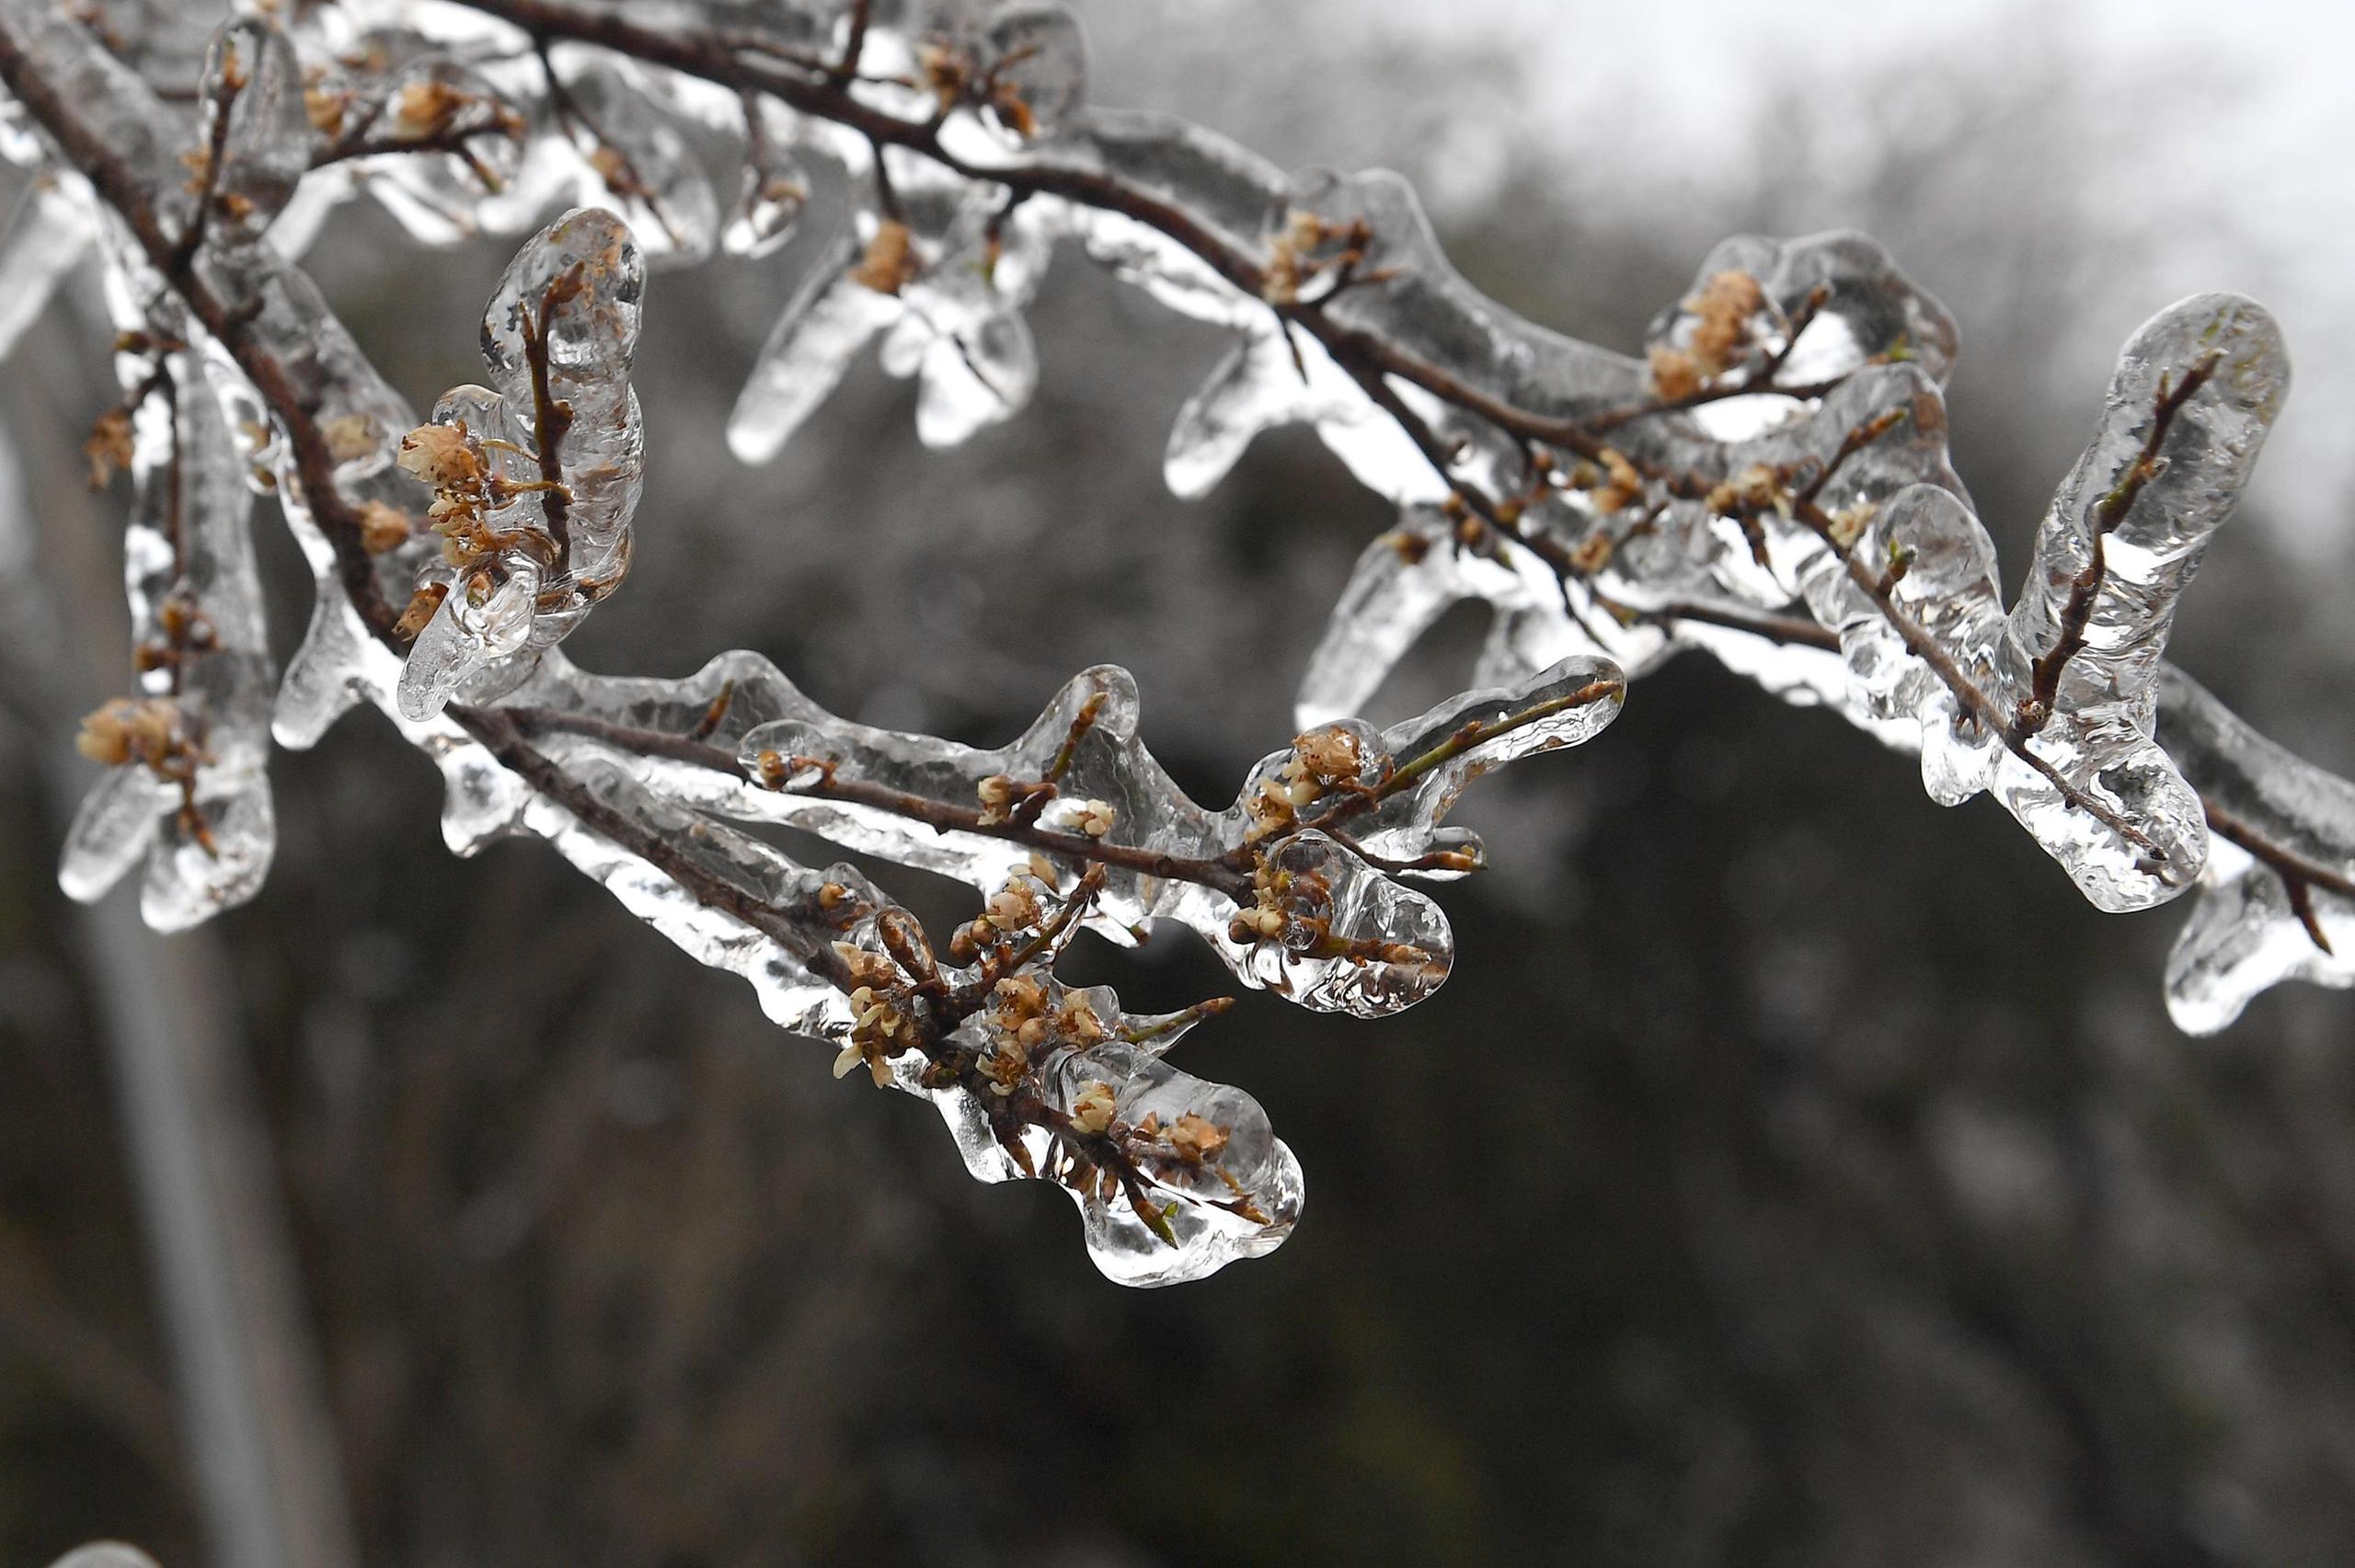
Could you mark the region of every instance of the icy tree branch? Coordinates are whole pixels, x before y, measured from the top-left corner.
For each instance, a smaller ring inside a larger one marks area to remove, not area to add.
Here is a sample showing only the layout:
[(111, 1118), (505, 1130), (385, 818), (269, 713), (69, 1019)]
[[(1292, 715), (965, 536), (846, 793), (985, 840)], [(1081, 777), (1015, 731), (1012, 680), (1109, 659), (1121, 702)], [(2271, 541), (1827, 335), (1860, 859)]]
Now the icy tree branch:
[[(2279, 978), (2354, 983), (2355, 792), (2271, 749), (2160, 659), (2181, 591), (2234, 504), (2288, 386), (2272, 321), (2245, 299), (2203, 294), (2160, 313), (2125, 349), (2095, 439), (2046, 518), (2023, 591), (2005, 607), (1986, 534), (1947, 459), (1943, 387), (1957, 345), (1947, 314), (1861, 235), (1726, 242), (1632, 361), (1512, 317), (1453, 273), (1407, 185), (1389, 174), (1290, 176), (1195, 126), (1087, 107), (1077, 24), (1048, 6), (591, 5), (579, 0), (342, 0), (304, 9), (287, 31), (251, 17), (177, 54), (169, 28), (82, 27), (36, 0), (0, 0), (0, 76), (31, 124), (13, 155), (45, 172), (0, 271), (53, 283), (56, 247), (94, 248), (116, 305), (124, 403), (92, 436), (93, 471), (129, 467), (137, 513), (129, 573), (147, 684), (85, 727), (84, 750), (111, 764), (67, 851), (65, 883), (92, 898), (144, 853), (150, 920), (183, 924), (253, 893), (270, 844), (262, 729), (304, 747), (351, 705), (373, 704), (442, 768), (452, 847), (536, 833), (701, 961), (746, 976), (776, 1022), (836, 1044), (837, 1067), (934, 1100), (978, 1177), (1049, 1177), (1078, 1200), (1098, 1265), (1132, 1283), (1191, 1277), (1279, 1243), (1299, 1208), (1299, 1172), (1249, 1097), (1169, 1069), (1161, 1053), (1223, 1001), (1145, 1019), (1053, 977), (1079, 929), (1134, 942), (1159, 921), (1190, 927), (1244, 982), (1315, 1007), (1375, 1017), (1429, 996), (1453, 962), (1444, 915), (1404, 880), (1478, 870), (1482, 846), (1441, 821), (1469, 780), (1507, 760), (1589, 739), (1615, 715), (1629, 676), (1697, 646), (1793, 700), (1825, 703), (1919, 760), (1934, 799), (1993, 793), (2101, 909), (2142, 909), (2206, 884), (2168, 978), (2177, 1019), (2212, 1029)], [(1224, 811), (1189, 800), (1143, 746), (1134, 683), (1110, 666), (1084, 672), (1012, 743), (986, 750), (844, 722), (753, 655), (726, 654), (681, 681), (592, 676), (557, 647), (628, 572), (645, 442), (631, 361), (652, 268), (774, 251), (812, 205), (814, 163), (846, 170), (849, 194), (818, 214), (836, 238), (764, 346), (729, 429), (740, 456), (772, 456), (868, 345), (918, 385), (918, 435), (948, 445), (1019, 411), (1040, 378), (1024, 308), (1064, 241), (1175, 310), (1230, 330), (1232, 351), (1177, 419), (1164, 476), (1183, 496), (1215, 486), (1258, 431), (1306, 422), (1400, 517), (1361, 557), (1299, 692), (1300, 733), (1259, 762)], [(532, 229), (483, 316), (486, 385), (450, 388), (422, 422), (365, 361), (291, 258), (337, 201), (378, 199), (425, 242)], [(247, 472), (267, 475), (319, 578), (310, 632), (270, 699), (247, 541)], [(941, 946), (851, 867), (803, 868), (733, 824), (781, 823), (972, 885), (983, 908)], [(1453, 602), (1493, 606), (1489, 641), (1464, 694), (1384, 731), (1355, 716), (1388, 670)], [(679, 118), (741, 138), (744, 185), (727, 219)]]

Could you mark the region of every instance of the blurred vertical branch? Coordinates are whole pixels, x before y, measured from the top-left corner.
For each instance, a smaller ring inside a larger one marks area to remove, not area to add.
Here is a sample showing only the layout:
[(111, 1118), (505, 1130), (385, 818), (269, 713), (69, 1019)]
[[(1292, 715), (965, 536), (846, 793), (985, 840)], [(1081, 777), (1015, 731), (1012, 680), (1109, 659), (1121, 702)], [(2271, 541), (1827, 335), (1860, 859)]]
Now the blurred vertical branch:
[[(176, 1387), (181, 1442), (215, 1562), (236, 1568), (348, 1568), (356, 1562), (337, 1448), (261, 1111), (232, 1010), (219, 990), (224, 955), (208, 931), (164, 938), (144, 927), (131, 898), (121, 896), (77, 912), (75, 939), (94, 994)], [(122, 602), (94, 514), (66, 458), (75, 443), (60, 438), (29, 442), (29, 471), (1, 475), (0, 504), (28, 524), (19, 550), (44, 559), (58, 597), (34, 603), (29, 572), (11, 573), (0, 650), (15, 699), (49, 730), (65, 726), (93, 700), (92, 676), (121, 661)], [(74, 396), (99, 401), (92, 386), (15, 378), (8, 429), (66, 432)], [(44, 792), (62, 828), (81, 785), (75, 762), (48, 750)], [(52, 363), (81, 365), (82, 358), (57, 354)]]

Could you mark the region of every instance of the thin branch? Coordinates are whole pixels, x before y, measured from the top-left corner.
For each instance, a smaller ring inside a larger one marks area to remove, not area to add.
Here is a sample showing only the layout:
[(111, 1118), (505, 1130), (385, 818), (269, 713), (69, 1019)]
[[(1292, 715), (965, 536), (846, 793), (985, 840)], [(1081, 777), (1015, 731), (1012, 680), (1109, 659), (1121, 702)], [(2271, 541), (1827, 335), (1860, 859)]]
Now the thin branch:
[[(1262, 263), (1176, 203), (1108, 174), (1046, 164), (978, 168), (955, 156), (939, 142), (937, 123), (909, 122), (860, 102), (841, 84), (780, 73), (743, 60), (717, 39), (638, 25), (614, 12), (582, 10), (561, 0), (460, 0), (472, 8), (505, 19), (538, 36), (564, 36), (707, 78), (741, 91), (768, 92), (802, 112), (848, 126), (878, 146), (901, 146), (969, 179), (996, 183), (1022, 195), (1047, 194), (1134, 219), (1187, 249), (1246, 297), (1266, 298), (1269, 274)], [(1602, 462), (1606, 448), (1589, 417), (1542, 416), (1518, 406), (1366, 330), (1338, 322), (1315, 301), (1292, 300), (1272, 306), (1284, 322), (1305, 330), (1400, 428), (1467, 506), (1499, 532), (1537, 553), (1559, 576), (1583, 578), (1557, 542), (1527, 534), (1504, 521), (1495, 502), (1451, 475), (1451, 453), (1386, 383), (1394, 377), (1522, 440), (1557, 445), (1591, 461)], [(1887, 584), (1842, 549), (1847, 570), (1910, 650), (1932, 669), (1964, 710), (2055, 788), (2062, 799), (2148, 854), (2157, 855), (2156, 843), (2116, 811), (2075, 786), (2028, 746), (2035, 730), (2023, 728), (1892, 599)], [(1699, 498), (1711, 487), (1704, 478), (1637, 464), (1640, 472), (1681, 496)], [(1810, 496), (1796, 513), (1821, 534), (1831, 525)], [(1818, 474), (1812, 488), (1819, 491), (1836, 464)]]
[[(1014, 842), (1081, 864), (1096, 863), (1161, 879), (1200, 884), (1232, 898), (1249, 898), (1248, 878), (1223, 862), (1193, 859), (1113, 843), (1084, 834), (1039, 827), (1014, 818), (994, 820), (984, 808), (942, 802), (869, 781), (842, 778), (832, 764), (815, 759), (789, 758), (785, 765), (806, 762), (813, 777), (781, 792), (870, 808), (945, 832), (957, 831)], [(497, 709), (522, 735), (570, 734), (629, 753), (677, 761), (750, 782), (736, 752), (695, 738), (619, 725), (587, 715), (536, 706)]]
[(2211, 352), (2186, 372), (2180, 381), (2171, 388), (2163, 373), (2155, 399), (2151, 428), (2138, 455), (2097, 508), (2091, 521), (2088, 561), (2073, 578), (2053, 645), (2031, 665), (2031, 692), (2022, 703), (2016, 722), (2032, 735), (2048, 723), (2054, 710), (2061, 681), (2071, 659), (2085, 647), (2092, 612), (2107, 574), (2106, 537), (2123, 523), (2149, 483), (2163, 471), (2162, 448), (2179, 413), (2212, 375), (2221, 360), (2221, 352)]
[(2318, 949), (2335, 956), (2335, 951), (2323, 928), (2311, 894), (2315, 888), (2355, 901), (2355, 877), (2270, 840), (2246, 820), (2203, 796), (2204, 815), (2211, 831), (2244, 849), (2282, 880), (2292, 909)]

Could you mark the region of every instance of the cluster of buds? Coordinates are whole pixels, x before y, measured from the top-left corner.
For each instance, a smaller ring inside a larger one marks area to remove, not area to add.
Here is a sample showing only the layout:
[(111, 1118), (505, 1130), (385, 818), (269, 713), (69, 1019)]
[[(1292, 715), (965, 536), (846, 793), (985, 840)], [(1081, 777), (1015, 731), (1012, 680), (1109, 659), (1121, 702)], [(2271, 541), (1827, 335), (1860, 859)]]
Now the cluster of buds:
[(1017, 784), (1008, 774), (999, 773), (984, 777), (976, 785), (976, 795), (982, 807), (981, 822), (984, 827), (1001, 825), (1013, 820), (1016, 808), (1030, 792)]
[(144, 765), (162, 778), (177, 782), (191, 773), (196, 764), (203, 760), (180, 704), (170, 697), (113, 698), (83, 719), (75, 745), (81, 756), (108, 766)]
[(1370, 227), (1362, 218), (1340, 224), (1306, 211), (1293, 210), (1273, 241), (1260, 288), (1264, 302), (1279, 307), (1299, 303), (1302, 290), (1315, 279), (1330, 274), (1336, 290), (1346, 285), (1361, 264), (1373, 237)]
[(75, 743), (77, 751), (89, 760), (110, 767), (144, 766), (158, 779), (179, 788), (181, 802), (178, 818), (183, 831), (208, 854), (216, 853), (212, 832), (195, 798), (198, 769), (213, 759), (201, 746), (194, 721), (180, 701), (171, 697), (113, 698), (83, 719)]
[(833, 1077), (841, 1079), (864, 1062), (877, 1087), (888, 1087), (894, 1082), (889, 1058), (921, 1044), (915, 1021), (904, 1004), (905, 990), (901, 974), (888, 958), (852, 943), (835, 942), (833, 950), (844, 966), (853, 983), (846, 996), (853, 1014), (850, 1037), (833, 1065)]
[(488, 133), (521, 138), (526, 128), (522, 116), (511, 106), (444, 81), (431, 78), (406, 83), (392, 97), (387, 117), (392, 136), (398, 141), (425, 143), (448, 141), (454, 137)]
[[(1133, 1125), (1123, 1125), (1118, 1118), (1117, 1091), (1109, 1082), (1092, 1081), (1081, 1086), (1069, 1112), (1071, 1128), (1076, 1135), (1093, 1139), (1115, 1139), (1124, 1142), (1162, 1145), (1168, 1154), (1186, 1166), (1199, 1166), (1217, 1159), (1232, 1139), (1230, 1130), (1190, 1110), (1165, 1125), (1157, 1112), (1151, 1112)], [(1226, 1179), (1239, 1200), (1248, 1198), (1230, 1175)]]
[(1570, 487), (1585, 492), (1595, 514), (1606, 516), (1619, 512), (1640, 501), (1646, 493), (1643, 475), (1629, 458), (1615, 448), (1603, 447), (1595, 462), (1582, 462), (1574, 467), (1569, 476)]
[(1171, 1152), (1189, 1166), (1217, 1159), (1230, 1140), (1231, 1131), (1189, 1110), (1165, 1127), (1156, 1113), (1148, 1113), (1132, 1130), (1140, 1139), (1165, 1142)]
[(469, 595), (478, 601), (497, 586), (493, 575), (499, 555), (518, 549), (551, 568), (561, 566), (557, 542), (537, 529), (495, 527), (491, 518), (527, 494), (546, 491), (570, 494), (560, 483), (546, 480), (513, 481), (497, 473), (490, 454), (494, 450), (529, 457), (511, 441), (474, 436), (462, 419), (450, 424), (422, 424), (401, 437), (396, 460), (402, 469), (435, 489), (427, 512), (433, 532), (443, 537), (442, 557), (467, 580)]
[(1786, 521), (1791, 516), (1794, 498), (1788, 486), (1787, 473), (1770, 464), (1752, 464), (1729, 478), (1712, 486), (1703, 503), (1713, 512), (1727, 514), (1741, 511), (1755, 515), (1771, 509)]
[(1299, 810), (1337, 789), (1356, 785), (1365, 762), (1360, 739), (1352, 731), (1329, 725), (1295, 736), (1291, 758), (1263, 779), (1245, 802), (1246, 821), (1245, 843), (1257, 843), (1273, 834), (1288, 830), (1297, 823)]
[(314, 131), (325, 137), (336, 137), (343, 129), (352, 103), (352, 93), (332, 85), (328, 67), (323, 63), (310, 63), (304, 68), (303, 98), (306, 120)]
[(1648, 351), (1649, 369), (1656, 394), (1661, 400), (1672, 402), (1694, 396), (1715, 379), (1742, 361), (1759, 337), (1761, 316), (1770, 315), (1771, 305), (1759, 280), (1746, 272), (1730, 270), (1715, 273), (1682, 306), (1694, 319), (1684, 347), (1655, 343)]
[(1254, 904), (1240, 910), (1229, 924), (1229, 938), (1238, 943), (1247, 944), (1281, 939), (1291, 923), (1286, 897), (1292, 878), (1289, 873), (1278, 871), (1261, 856), (1255, 866), (1252, 882)]
[(952, 935), (949, 950), (951, 957), (962, 964), (1004, 938), (1037, 929), (1045, 915), (1040, 890), (1053, 894), (1059, 883), (1053, 865), (1035, 853), (1026, 865), (1011, 871), (1001, 889), (988, 898), (981, 913)]
[(141, 642), (133, 650), (134, 667), (141, 671), (173, 669), (190, 655), (209, 652), (218, 647), (218, 635), (211, 620), (185, 590), (176, 590), (156, 603), (154, 619), (157, 636)]
[(1826, 536), (1836, 548), (1844, 553), (1850, 550), (1878, 514), (1878, 504), (1867, 498), (1830, 514), (1830, 522), (1825, 531)]
[(1117, 809), (1111, 803), (1097, 798), (1086, 798), (1068, 805), (1062, 815), (1062, 826), (1085, 837), (1101, 840), (1109, 836), (1117, 820)]
[(1008, 976), (996, 982), (983, 1021), (988, 1046), (977, 1065), (987, 1093), (1001, 1097), (1010, 1094), (1045, 1053), (1053, 1049), (1084, 1049), (1108, 1039), (1109, 1030), (1089, 1002), (1078, 992), (1067, 992), (1056, 1001), (1047, 983), (1029, 974)]

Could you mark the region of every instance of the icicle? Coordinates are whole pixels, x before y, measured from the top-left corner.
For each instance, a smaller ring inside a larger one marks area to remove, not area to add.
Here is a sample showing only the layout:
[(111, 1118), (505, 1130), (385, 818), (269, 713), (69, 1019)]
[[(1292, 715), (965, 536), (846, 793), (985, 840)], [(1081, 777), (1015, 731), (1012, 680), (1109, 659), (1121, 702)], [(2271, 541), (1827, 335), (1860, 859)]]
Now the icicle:
[(412, 721), (428, 719), (463, 688), (485, 701), (524, 678), (533, 655), (559, 642), (626, 575), (631, 550), (630, 521), (642, 482), (642, 435), (638, 401), (627, 378), (644, 288), (643, 269), (630, 234), (610, 212), (581, 208), (558, 220), (519, 251), (494, 294), (483, 325), (482, 346), (496, 388), (459, 387), (445, 395), (430, 423), (402, 438), (400, 464), (432, 487), (444, 555), (419, 585), (442, 596), (410, 651), (400, 686), (400, 709)]
[(2050, 509), (2001, 652), (2005, 692), (2036, 752), (2072, 789), (2121, 815), (2133, 832), (2116, 831), (2065, 798), (2058, 783), (2012, 756), (2003, 760), (1998, 795), (2099, 908), (2115, 911), (2146, 907), (2177, 896), (2197, 876), (2207, 849), (2199, 798), (2153, 740), (2158, 666), (2179, 595), (2196, 571), (2211, 533), (2229, 515), (2289, 386), (2289, 363), (2272, 317), (2239, 295), (2194, 295), (2152, 318), (2124, 348), (2098, 432)]
[(857, 355), (879, 331), (898, 319), (904, 307), (896, 295), (877, 291), (844, 272), (820, 269), (803, 281), (761, 350), (729, 418), (727, 434), (730, 449), (740, 460), (756, 464), (774, 458), (807, 418), (831, 395)]
[(554, 98), (555, 112), (580, 147), (585, 170), (574, 199), (583, 203), (612, 203), (639, 239), (649, 261), (658, 267), (692, 265), (710, 257), (720, 227), (717, 197), (702, 166), (680, 132), (624, 74), (598, 57), (559, 69), (562, 89)]
[(207, 125), (200, 156), (208, 164), (217, 158), (218, 168), (200, 167), (195, 178), (212, 198), (206, 220), (209, 234), (232, 242), (257, 240), (283, 210), (311, 165), (311, 126), (306, 114), (302, 66), (286, 37), (262, 21), (246, 20), (229, 23), (216, 34), (207, 56), (201, 90)]
[(1018, 5), (1001, 10), (991, 19), (985, 38), (983, 77), (985, 104), (997, 122), (1024, 142), (1049, 141), (1063, 132), (1085, 97), (1086, 63), (1084, 36), (1078, 19), (1062, 6)]
[(2180, 670), (2160, 666), (2157, 738), (2204, 799), (2212, 841), (2189, 917), (2169, 957), (2165, 985), (2169, 1012), (2178, 1026), (2194, 1035), (2215, 1034), (2234, 1021), (2253, 997), (2282, 980), (2296, 979), (2340, 989), (2355, 986), (2355, 785), (2306, 763), (2258, 735)]
[[(266, 770), (271, 672), (247, 520), (251, 503), (244, 458), (227, 428), (206, 366), (190, 351), (120, 353), (117, 362), (132, 409), (133, 508), (125, 540), (125, 572), (143, 696), (110, 703), (85, 721), (80, 750), (112, 769), (92, 792), (69, 830), (60, 873), (61, 887), (77, 900), (94, 900), (144, 856), (143, 916), (156, 930), (182, 930), (253, 897), (262, 883), (274, 850), (274, 823)], [(109, 273), (109, 301), (125, 333), (144, 333), (150, 326), (146, 289), (121, 266)]]
[(720, 237), (721, 249), (731, 255), (757, 258), (773, 254), (787, 242), (810, 197), (810, 176), (791, 150), (799, 132), (794, 114), (772, 97), (750, 94), (741, 103), (746, 142), (746, 167), (739, 200)]

